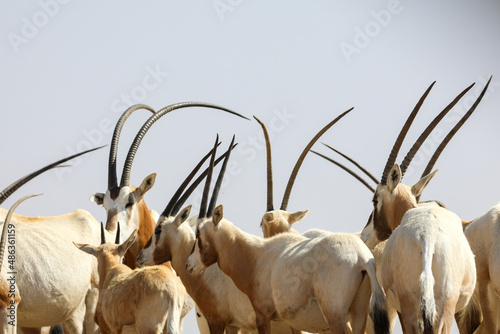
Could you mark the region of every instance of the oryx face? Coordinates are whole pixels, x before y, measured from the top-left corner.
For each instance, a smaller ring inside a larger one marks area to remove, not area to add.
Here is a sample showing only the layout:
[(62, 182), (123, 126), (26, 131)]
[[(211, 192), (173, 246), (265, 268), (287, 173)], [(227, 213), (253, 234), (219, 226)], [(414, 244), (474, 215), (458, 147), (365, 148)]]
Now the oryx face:
[(151, 174), (145, 179), (139, 187), (130, 186), (126, 185), (107, 190), (106, 193), (97, 193), (91, 196), (89, 199), (99, 205), (103, 205), (107, 214), (107, 218), (105, 226), (106, 230), (112, 232), (116, 231), (118, 221), (121, 226), (120, 240), (125, 240), (135, 229), (139, 229), (140, 222), (149, 211), (143, 199), (146, 192), (154, 185), (156, 174)]
[(217, 262), (218, 255), (211, 242), (212, 235), (215, 231), (216, 228), (211, 221), (211, 219), (208, 219), (203, 222), (199, 223), (196, 232), (196, 239), (190, 256), (187, 261), (186, 268), (189, 273), (195, 275), (201, 274), (205, 268)]

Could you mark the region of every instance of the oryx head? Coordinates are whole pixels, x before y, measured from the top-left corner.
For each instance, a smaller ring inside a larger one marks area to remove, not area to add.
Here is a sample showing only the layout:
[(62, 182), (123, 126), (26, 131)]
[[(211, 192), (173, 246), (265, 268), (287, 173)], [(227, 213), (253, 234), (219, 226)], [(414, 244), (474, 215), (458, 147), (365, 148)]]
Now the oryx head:
[[(365, 184), (373, 193), (373, 210), (361, 235), (364, 242), (371, 248), (375, 247), (378, 243), (388, 239), (396, 227), (400, 225), (403, 215), (410, 209), (418, 206), (420, 195), (438, 170), (430, 173), (439, 156), (452, 137), (471, 115), (481, 100), (488, 86), (488, 82), (479, 97), (470, 109), (455, 126), (439, 145), (418, 182), (411, 186), (400, 183), (413, 158), (426, 139), (439, 122), (468, 91), (472, 88), (474, 84), (468, 87), (463, 91), (428, 125), (408, 152), (401, 165), (395, 163), (400, 148), (412, 122), (434, 83), (429, 87), (420, 99), (404, 125), (394, 145), (387, 161), (380, 182), (365, 170), (363, 170), (377, 185), (375, 189), (360, 177), (337, 162), (322, 155), (321, 156), (340, 166)], [(353, 160), (332, 148), (352, 162)]]
[[(139, 187), (130, 186), (130, 174), (133, 161), (136, 153), (143, 138), (153, 124), (162, 117), (174, 110), (189, 107), (204, 107), (218, 109), (243, 118), (245, 117), (226, 108), (211, 104), (196, 102), (185, 102), (167, 106), (155, 113), (153, 109), (145, 105), (135, 105), (125, 111), (117, 123), (113, 136), (108, 165), (108, 188), (106, 192), (93, 194), (90, 199), (99, 205), (103, 205), (107, 213), (106, 230), (114, 231), (118, 222), (122, 223), (122, 230), (121, 234), (123, 239), (136, 229), (138, 230), (138, 239), (127, 255), (127, 264), (132, 265), (129, 261), (135, 262), (138, 253), (145, 245), (153, 233), (155, 222), (144, 201), (144, 195), (153, 187), (156, 177), (156, 172), (145, 178)], [(116, 173), (116, 155), (118, 142), (121, 130), (125, 121), (137, 109), (147, 109), (153, 114), (143, 125), (137, 134), (129, 150), (125, 161), (120, 184), (118, 185)]]
[(261, 225), (265, 239), (283, 232), (293, 231), (292, 224), (301, 220), (306, 216), (308, 210), (294, 212), (292, 213), (287, 211), (287, 207), (294, 182), (301, 165), (310, 149), (325, 132), (339, 120), (353, 109), (353, 107), (340, 115), (320, 130), (308, 144), (302, 152), (291, 174), (284, 194), (280, 209), (275, 211), (273, 201), (273, 184), (272, 161), (271, 147), (269, 135), (266, 126), (256, 117), (254, 117), (262, 127), (266, 144), (267, 170), (267, 204), (266, 211), (261, 221)]

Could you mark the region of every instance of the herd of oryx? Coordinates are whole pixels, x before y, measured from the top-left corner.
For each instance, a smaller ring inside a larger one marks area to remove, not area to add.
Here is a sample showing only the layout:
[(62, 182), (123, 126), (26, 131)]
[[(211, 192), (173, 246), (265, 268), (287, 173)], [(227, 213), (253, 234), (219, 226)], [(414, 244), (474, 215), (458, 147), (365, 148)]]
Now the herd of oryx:
[[(415, 154), (436, 126), (472, 87), (467, 87), (427, 126), (400, 164), (395, 162), (405, 136), (434, 83), (425, 92), (411, 113), (398, 136), (379, 180), (346, 155), (329, 147), (367, 174), (375, 186), (332, 158), (313, 152), (332, 162), (360, 180), (373, 194), (373, 209), (362, 233), (337, 233), (315, 229), (299, 235), (291, 226), (305, 217), (308, 211), (288, 212), (287, 207), (295, 179), (306, 156), (320, 137), (351, 110), (347, 110), (321, 129), (303, 150), (291, 174), (279, 210), (274, 207), (271, 145), (265, 124), (255, 117), (264, 134), (267, 157), (267, 205), (261, 222), (264, 238), (246, 233), (224, 218), (223, 206), (216, 203), (231, 152), (236, 145), (234, 136), (228, 147), (218, 156), (219, 138), (181, 184), (160, 215), (147, 207), (143, 197), (154, 186), (156, 174), (150, 174), (138, 187), (130, 185), (131, 166), (142, 139), (157, 120), (174, 110), (190, 107), (204, 107), (218, 109), (242, 118), (247, 118), (226, 108), (206, 103), (190, 102), (174, 104), (157, 111), (145, 105), (133, 105), (121, 115), (115, 127), (109, 153), (107, 190), (103, 193), (95, 193), (89, 198), (106, 209), (107, 219), (103, 225), (83, 209), (52, 217), (27, 217), (14, 214), (14, 209), (29, 196), (18, 200), (9, 211), (0, 208), (3, 229), (0, 250), (0, 311), (1, 333), (41, 333), (62, 326), (65, 333), (181, 333), (184, 316), (195, 306), (199, 331), (204, 334), (269, 333), (391, 333), (398, 315), (404, 333), (449, 333), (455, 320), (461, 333), (500, 334), (500, 203), (472, 222), (464, 222), (439, 201), (419, 202), (420, 195), (438, 170), (431, 171), (443, 149), (478, 106), (488, 87), (489, 81), (473, 105), (440, 144), (418, 182), (410, 187), (401, 182)], [(137, 110), (147, 110), (152, 114), (138, 132), (128, 152), (119, 183), (116, 160), (121, 130), (128, 117)], [(65, 162), (94, 149), (57, 161), (20, 179), (0, 193), (0, 205), (22, 185), (45, 171), (63, 166)], [(200, 183), (204, 185), (199, 214), (191, 216), (191, 206), (183, 205)], [(212, 183), (213, 169), (221, 163), (217, 178)]]

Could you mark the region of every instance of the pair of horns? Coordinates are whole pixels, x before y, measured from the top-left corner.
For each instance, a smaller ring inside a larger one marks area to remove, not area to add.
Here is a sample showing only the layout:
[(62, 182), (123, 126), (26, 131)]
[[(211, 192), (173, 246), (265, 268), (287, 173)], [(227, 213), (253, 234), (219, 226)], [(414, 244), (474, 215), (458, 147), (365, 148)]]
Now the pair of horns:
[(213, 171), (215, 164), (215, 157), (218, 144), (219, 136), (217, 135), (214, 147), (211, 153), (210, 163), (208, 169), (204, 188), (203, 192), (202, 201), (200, 205), (199, 218), (208, 218), (212, 217), (213, 213), (221, 186), (227, 165), (231, 152), (235, 145), (234, 144), (235, 136), (233, 135), (229, 148), (225, 155), (224, 160), (215, 185), (213, 191), (207, 210), (208, 197)]
[[(15, 209), (23, 202), (28, 199), (34, 197), (42, 195), (41, 194), (37, 194), (33, 195), (25, 196), (14, 203), (8, 212), (4, 222), (0, 242), (0, 273), (1, 273), (3, 261), (5, 250), (5, 246), (7, 242), (7, 233), (8, 227), (10, 224), (11, 219)], [(83, 152), (80, 154), (84, 154)]]
[(117, 186), (116, 161), (116, 155), (118, 142), (121, 130), (126, 119), (135, 111), (139, 109), (145, 109), (154, 113), (143, 125), (137, 134), (128, 152), (124, 165), (120, 183), (120, 187), (129, 185), (130, 181), (130, 174), (133, 161), (136, 153), (143, 138), (154, 123), (162, 117), (174, 110), (189, 107), (203, 107), (221, 110), (234, 115), (248, 120), (249, 119), (227, 108), (203, 102), (185, 102), (181, 103), (173, 104), (162, 109), (155, 113), (153, 109), (145, 105), (135, 105), (126, 110), (120, 118), (115, 128), (111, 146), (108, 167), (108, 189), (111, 189)]
[[(407, 120), (399, 135), (388, 159), (381, 182), (379, 182), (365, 169), (346, 155), (330, 146), (325, 145), (351, 162), (368, 176), (376, 183), (386, 185), (388, 174), (395, 162), (396, 157), (402, 144), (404, 138), (409, 129), (408, 122), (410, 125), (424, 100), (435, 82), (431, 85), (420, 99), (412, 113)], [(420, 147), (425, 141), (432, 131), (445, 116), (474, 85), (472, 84), (459, 94), (442, 112), (438, 114), (422, 133), (406, 155), (400, 167), (403, 176)], [(443, 140), (438, 147), (427, 165), (421, 176), (422, 177), (430, 173), (440, 155), (446, 146), (475, 110), (482, 99), (491, 81), (491, 76), (477, 99), (468, 111), (453, 128)], [(372, 187), (358, 175), (343, 165), (338, 162), (319, 153), (312, 151), (317, 154), (345, 170), (365, 185), (370, 191), (375, 192), (374, 188)]]
[(58, 167), (66, 167), (62, 165), (60, 165), (66, 162), (77, 157), (102, 148), (105, 146), (103, 146), (91, 149), (78, 153), (52, 163), (19, 179), (10, 185), (1, 192), (0, 193), (0, 205), (13, 193), (23, 185), (32, 179), (46, 171)]
[[(101, 245), (106, 243), (105, 232), (104, 225), (101, 221)], [(115, 244), (120, 244), (120, 225), (118, 221), (115, 240)]]
[[(185, 189), (208, 158), (211, 157), (215, 149), (213, 148), (204, 156), (187, 177), (180, 186), (174, 194), (169, 202), (166, 207), (162, 214), (163, 217), (175, 216), (180, 210), (187, 199), (201, 182), (207, 176), (209, 172), (209, 167), (199, 176), (183, 194), (183, 192)], [(235, 144), (227, 150), (224, 154), (214, 161), (214, 166), (224, 159), (237, 144)], [(220, 144), (220, 142), (217, 142), (217, 148)]]
[[(280, 209), (283, 210), (287, 210), (288, 203), (293, 185), (299, 170), (307, 154), (311, 148), (322, 135), (338, 121), (348, 113), (353, 110), (353, 107), (337, 117), (320, 130), (307, 145), (299, 157), (290, 176), (282, 201)], [(273, 188), (272, 165), (272, 160), (270, 140), (268, 132), (263, 122), (254, 116), (254, 117), (262, 128), (266, 143), (267, 169), (267, 211), (271, 211), (274, 210), (273, 199)]]

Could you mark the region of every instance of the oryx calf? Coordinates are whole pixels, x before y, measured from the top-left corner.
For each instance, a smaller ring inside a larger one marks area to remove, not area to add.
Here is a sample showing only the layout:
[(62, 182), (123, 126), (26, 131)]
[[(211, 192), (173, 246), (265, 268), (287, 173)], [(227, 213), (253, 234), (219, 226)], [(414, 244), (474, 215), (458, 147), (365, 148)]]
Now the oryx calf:
[(100, 321), (99, 325), (113, 333), (119, 333), (126, 328), (133, 329), (138, 333), (162, 333), (166, 324), (168, 334), (181, 334), (181, 313), (186, 295), (186, 291), (183, 285), (170, 268), (162, 265), (133, 270), (121, 263), (121, 259), (132, 244), (136, 241), (138, 231), (134, 231), (130, 237), (121, 245), (117, 244), (104, 243), (99, 246), (94, 246), (87, 244), (74, 243), (79, 249), (96, 257), (98, 262), (99, 280), (99, 297), (97, 307), (104, 322)]

